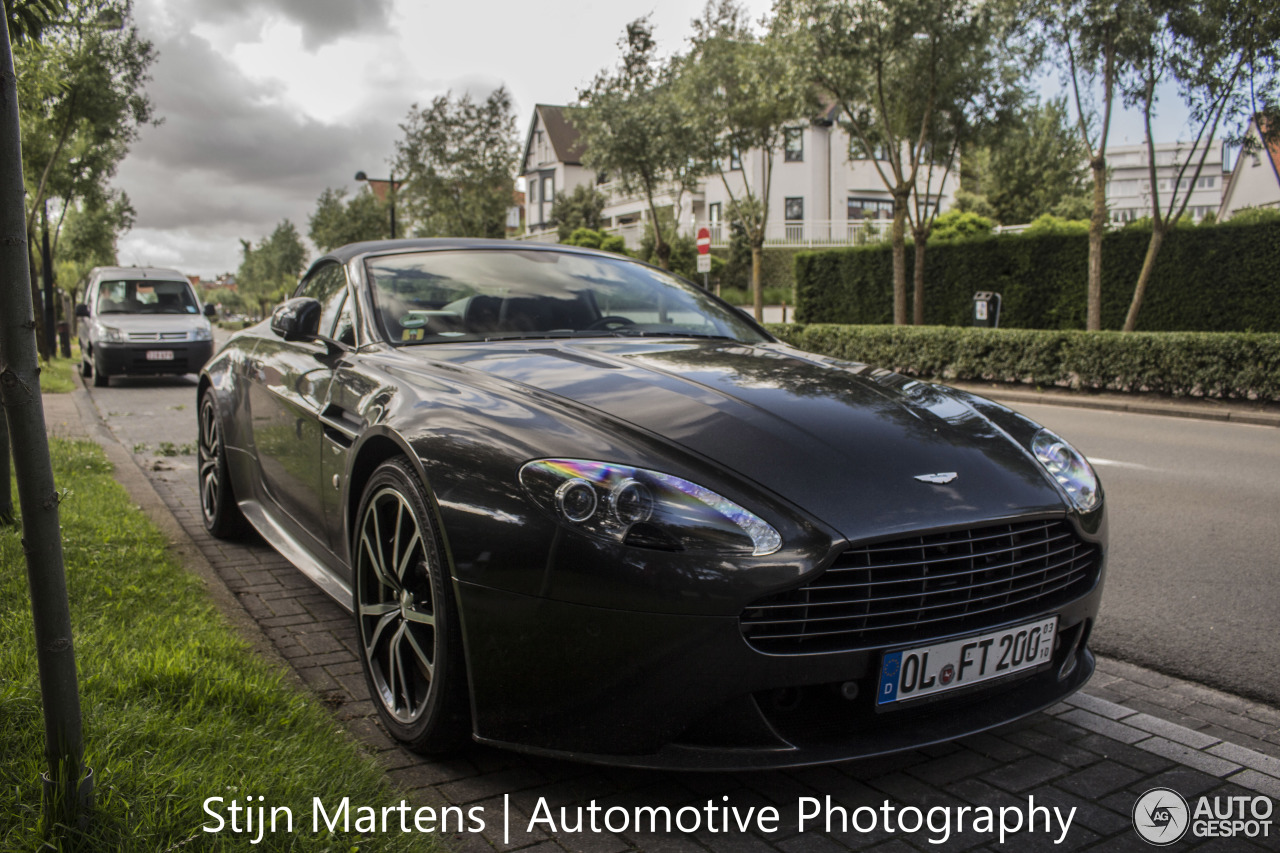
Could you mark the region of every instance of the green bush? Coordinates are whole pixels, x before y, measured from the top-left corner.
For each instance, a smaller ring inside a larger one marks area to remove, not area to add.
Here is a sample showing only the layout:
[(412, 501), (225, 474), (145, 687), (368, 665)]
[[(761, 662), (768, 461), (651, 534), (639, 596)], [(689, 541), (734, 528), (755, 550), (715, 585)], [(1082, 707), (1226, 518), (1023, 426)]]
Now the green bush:
[(1054, 234), (1088, 234), (1090, 224), (1088, 220), (1072, 220), (1046, 213), (1034, 219), (1023, 233), (1024, 236), (1029, 235)]
[[(925, 257), (925, 320), (929, 325), (970, 325), (974, 292), (995, 291), (1002, 294), (1001, 327), (1028, 329), (1083, 329), (1085, 324), (1088, 247), (1087, 233), (1028, 233), (930, 246)], [(1280, 331), (1280, 227), (1280, 220), (1249, 225), (1178, 228), (1169, 234), (1158, 258), (1138, 322), (1140, 331)], [(892, 322), (892, 264), (890, 247), (878, 246), (799, 253), (795, 261), (797, 319), (803, 322), (875, 324)], [(1122, 326), (1148, 246), (1149, 230), (1123, 229), (1106, 234), (1103, 248), (1102, 327), (1116, 330)], [(906, 254), (907, 280), (912, 280), (913, 251)]]
[(956, 381), (991, 381), (1102, 390), (1280, 401), (1280, 333), (1135, 333), (963, 328), (959, 327), (869, 326), (794, 323), (769, 325), (769, 331), (797, 348), (842, 359), (875, 365), (910, 375)]
[(1221, 224), (1233, 226), (1254, 225), (1261, 223), (1272, 223), (1280, 221), (1280, 209), (1276, 208), (1247, 207), (1237, 210), (1232, 217)]
[(952, 210), (937, 217), (934, 222), (928, 241), (929, 245), (976, 238), (990, 235), (994, 229), (992, 219), (974, 212)]

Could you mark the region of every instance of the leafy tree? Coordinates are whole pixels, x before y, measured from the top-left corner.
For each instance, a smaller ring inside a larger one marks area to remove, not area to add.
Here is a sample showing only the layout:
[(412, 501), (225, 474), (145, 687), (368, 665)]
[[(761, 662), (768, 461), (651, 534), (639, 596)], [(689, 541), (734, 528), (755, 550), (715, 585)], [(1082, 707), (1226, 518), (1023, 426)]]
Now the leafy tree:
[(317, 200), (316, 208), (309, 218), (308, 236), (323, 253), (347, 244), (360, 241), (386, 239), (390, 237), (388, 205), (378, 199), (374, 193), (366, 188), (358, 192), (350, 200), (346, 200), (346, 190), (326, 188)]
[(400, 128), (404, 135), (396, 144), (395, 173), (404, 176), (404, 182), (397, 194), (398, 211), (403, 210), (413, 232), (420, 236), (505, 237), (507, 209), (513, 204), (513, 181), (519, 154), (510, 95), (502, 86), (478, 103), (467, 93), (455, 99), (450, 92), (434, 99), (427, 109), (414, 105)]
[[(776, 25), (792, 41), (794, 54), (813, 80), (839, 109), (842, 125), (850, 133), (850, 156), (871, 161), (894, 201), (892, 243), (894, 287), (894, 323), (908, 323), (905, 253), (905, 237), (909, 218), (916, 233), (927, 236), (927, 215), (937, 216), (936, 200), (929, 210), (928, 197), (913, 210), (910, 202), (922, 179), (930, 180), (935, 162), (948, 169), (958, 146), (972, 137), (978, 126), (1008, 95), (1010, 79), (1001, 50), (1004, 5), (993, 3), (973, 4), (967, 0), (781, 0)], [(923, 320), (923, 280), (917, 277), (915, 319)], [(917, 261), (924, 241), (917, 239)]]
[(658, 59), (652, 26), (647, 17), (630, 22), (619, 45), (623, 52), (620, 67), (600, 72), (589, 87), (578, 94), (579, 107), (568, 116), (585, 143), (584, 162), (593, 169), (612, 175), (624, 193), (639, 194), (645, 199), (655, 240), (654, 256), (659, 266), (669, 268), (674, 226), (669, 227), (659, 219), (659, 197), (670, 192), (678, 196), (691, 188), (698, 175), (691, 157), (693, 150), (687, 133), (686, 106), (673, 89), (673, 66)]
[(1089, 155), (1071, 121), (1064, 97), (1022, 107), (1012, 116), (1012, 120), (981, 148), (964, 155), (964, 183), (991, 205), (991, 216), (1004, 225), (1025, 224), (1071, 200), (1078, 211), (1081, 200), (1086, 200), (1087, 162)]
[(590, 184), (580, 184), (570, 193), (557, 193), (552, 205), (551, 218), (557, 227), (558, 239), (565, 243), (573, 233), (580, 229), (600, 230), (603, 224), (602, 213), (607, 199)]
[(255, 247), (251, 242), (242, 240), (242, 261), (237, 274), (238, 289), (246, 301), (257, 306), (261, 315), (265, 315), (269, 306), (287, 297), (294, 289), (307, 261), (307, 251), (296, 228), (289, 220), (285, 219), (278, 224), (270, 236), (264, 239)]
[[(693, 21), (692, 50), (680, 67), (681, 92), (693, 130), (692, 139), (702, 141), (699, 159), (711, 173), (718, 175), (730, 200), (725, 209), (726, 219), (741, 228), (751, 249), (751, 286), (756, 320), (763, 319), (761, 265), (769, 212), (774, 162), (784, 147), (787, 130), (806, 124), (816, 110), (809, 97), (809, 86), (797, 63), (792, 62), (780, 39), (757, 35), (749, 25), (745, 8), (734, 0), (708, 0), (701, 17)], [(742, 157), (742, 169), (729, 169), (734, 157)]]
[(47, 843), (58, 827), (78, 824), (81, 815), (79, 791), (83, 772), (83, 737), (72, 630), (59, 523), (59, 495), (55, 485), (40, 399), (36, 340), (28, 323), (33, 315), (27, 259), (22, 256), (24, 213), (20, 123), (15, 69), (8, 31), (10, 6), (6, 5), (4, 22), (0, 29), (0, 380), (0, 456), (3, 479), (0, 522), (12, 521), (13, 511), (9, 488), (10, 434), (16, 451), (13, 460), (22, 511), (22, 544), (25, 555), (45, 723), (48, 793), (44, 798), (43, 824)]
[(45, 29), (60, 18), (66, 11), (67, 4), (66, 0), (3, 0), (3, 9), (10, 36), (14, 45), (27, 40), (39, 41)]
[(1153, 26), (1146, 0), (1043, 0), (1036, 10), (1051, 58), (1056, 62), (1070, 91), (1077, 129), (1088, 152), (1092, 183), (1092, 209), (1090, 217), (1086, 323), (1086, 330), (1101, 330), (1102, 239), (1108, 223), (1105, 187), (1107, 178), (1106, 150), (1119, 77), (1141, 52), (1146, 34)]
[(60, 264), (60, 281), (69, 282), (68, 291), (74, 299), (79, 280), (93, 267), (117, 264), (117, 242), (119, 235), (129, 230), (135, 221), (136, 213), (125, 192), (112, 190), (105, 193), (97, 193), (63, 208), (62, 222), (57, 230), (58, 238), (54, 252)]
[[(37, 217), (50, 199), (65, 212), (78, 201), (106, 194), (108, 183), (143, 125), (153, 120), (152, 104), (143, 90), (155, 52), (151, 43), (140, 36), (130, 21), (131, 5), (127, 0), (69, 0), (66, 19), (47, 19), (42, 26), (40, 42), (28, 39), (14, 49), (21, 112), (22, 162), (27, 193), (26, 230), (29, 247), (38, 245), (36, 238)], [(41, 336), (41, 352), (47, 357), (50, 345)]]
[[(1164, 237), (1180, 223), (1221, 126), (1241, 128), (1227, 140), (1241, 145), (1247, 139), (1244, 130), (1257, 111), (1259, 102), (1274, 105), (1280, 93), (1280, 9), (1270, 0), (1165, 0), (1153, 4), (1153, 25), (1124, 85), (1126, 99), (1142, 107), (1148, 160), (1151, 238), (1122, 330), (1135, 331), (1142, 304)], [(1156, 87), (1167, 80), (1176, 83), (1181, 100), (1187, 107), (1194, 136), (1162, 200), (1152, 128), (1157, 105)]]

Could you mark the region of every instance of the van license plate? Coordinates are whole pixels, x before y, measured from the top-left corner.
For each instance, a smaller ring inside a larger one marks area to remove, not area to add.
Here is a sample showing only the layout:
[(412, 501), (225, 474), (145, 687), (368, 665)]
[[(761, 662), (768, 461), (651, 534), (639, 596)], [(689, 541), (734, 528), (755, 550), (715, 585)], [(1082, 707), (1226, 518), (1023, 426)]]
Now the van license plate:
[(883, 659), (877, 702), (881, 706), (945, 692), (1036, 667), (1050, 660), (1053, 652), (1058, 616), (959, 640), (887, 653)]
[(146, 353), (146, 359), (150, 361), (170, 361), (174, 359), (174, 352), (171, 350), (148, 350)]

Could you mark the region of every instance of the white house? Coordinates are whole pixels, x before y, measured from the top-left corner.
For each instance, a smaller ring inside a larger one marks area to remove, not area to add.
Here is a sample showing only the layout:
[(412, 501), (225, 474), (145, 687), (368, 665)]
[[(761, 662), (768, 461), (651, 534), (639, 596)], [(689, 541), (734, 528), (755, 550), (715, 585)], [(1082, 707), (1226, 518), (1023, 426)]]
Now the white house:
[[(880, 238), (887, 230), (885, 222), (892, 214), (892, 199), (871, 160), (849, 158), (848, 135), (828, 116), (787, 130), (784, 149), (774, 154), (766, 244), (779, 246), (842, 245)], [(649, 213), (643, 196), (626, 195), (614, 184), (582, 166), (580, 137), (568, 119), (573, 107), (536, 105), (526, 142), (521, 174), (526, 183), (527, 239), (554, 242), (557, 236), (549, 213), (555, 194), (572, 192), (578, 185), (593, 184), (606, 197), (606, 229), (623, 235), (631, 247), (638, 245)], [(748, 178), (754, 193), (763, 185), (764, 158), (761, 150), (750, 150), (724, 164), (726, 179), (708, 176), (694, 192), (677, 192), (673, 187), (656, 200), (658, 207), (672, 207), (681, 233), (691, 234), (703, 224), (710, 226), (713, 245), (727, 245), (729, 234), (724, 225), (732, 196), (725, 183), (739, 196)], [(944, 211), (951, 205), (959, 177), (953, 170), (944, 181), (943, 168), (935, 165), (928, 189)], [(924, 191), (929, 168), (926, 164), (920, 169), (919, 184)], [(888, 174), (888, 162), (880, 163)]]
[[(1188, 143), (1155, 143), (1157, 189), (1162, 212), (1168, 211), (1170, 196), (1178, 179), (1178, 172), (1183, 164), (1190, 163), (1177, 187), (1179, 199), (1188, 191), (1191, 195), (1185, 214), (1198, 221), (1211, 212), (1216, 214), (1220, 206), (1226, 176), (1224, 172), (1222, 143), (1214, 143), (1207, 155), (1198, 178), (1192, 178), (1204, 146), (1194, 148)], [(1152, 216), (1152, 195), (1147, 144), (1111, 147), (1106, 154), (1110, 174), (1106, 189), (1107, 204), (1113, 222), (1122, 223)]]
[(1225, 188), (1218, 212), (1218, 220), (1226, 220), (1239, 210), (1248, 207), (1263, 207), (1280, 208), (1280, 140), (1264, 144), (1256, 119), (1250, 122), (1247, 134), (1255, 146), (1253, 151), (1240, 154)]

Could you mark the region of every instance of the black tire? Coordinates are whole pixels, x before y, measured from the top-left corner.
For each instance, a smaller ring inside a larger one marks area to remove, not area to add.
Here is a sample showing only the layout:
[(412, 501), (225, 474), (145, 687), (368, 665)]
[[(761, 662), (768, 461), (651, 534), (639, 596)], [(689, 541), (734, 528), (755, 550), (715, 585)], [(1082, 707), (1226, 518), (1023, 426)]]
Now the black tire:
[(104, 368), (103, 364), (95, 356), (92, 371), (93, 387), (105, 387), (109, 386), (109, 375)]
[(250, 526), (238, 506), (229, 476), (220, 420), (214, 390), (210, 388), (202, 395), (199, 412), (197, 452), (198, 489), (204, 525), (207, 531), (216, 538), (227, 540), (241, 539), (248, 531)]
[(443, 550), (424, 488), (407, 460), (396, 458), (383, 463), (373, 474), (364, 491), (358, 513), (353, 546), (353, 603), (366, 680), (379, 717), (390, 733), (409, 748), (423, 754), (444, 754), (465, 745), (471, 732), (460, 627)]

